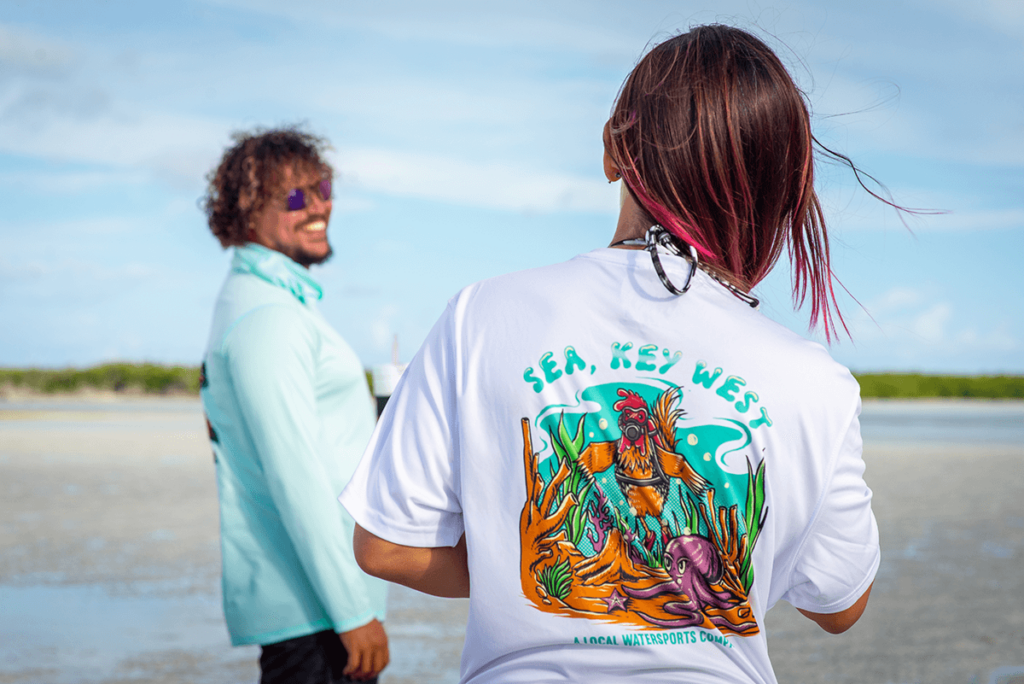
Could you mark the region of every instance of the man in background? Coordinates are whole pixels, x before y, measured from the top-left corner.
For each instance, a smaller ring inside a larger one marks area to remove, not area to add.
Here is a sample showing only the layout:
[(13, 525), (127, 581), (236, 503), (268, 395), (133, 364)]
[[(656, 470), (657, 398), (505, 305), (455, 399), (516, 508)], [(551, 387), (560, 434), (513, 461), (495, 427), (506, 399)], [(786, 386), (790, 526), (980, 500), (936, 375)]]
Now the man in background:
[(232, 266), (217, 300), (203, 370), (201, 394), (215, 456), (220, 504), (224, 612), (233, 645), (260, 644), (261, 684), (373, 681), (390, 660), (384, 627), (385, 583), (364, 574), (355, 563), (352, 549), (353, 521), (336, 500), (355, 468), (373, 430), (375, 415), (362, 364), (348, 345), (316, 310), (323, 291), (308, 270), (331, 256), (327, 232), (331, 209), (331, 168), (320, 156), (327, 142), (300, 130), (286, 129), (239, 134), (211, 176), (204, 205), (211, 230), (224, 248), (234, 248)]

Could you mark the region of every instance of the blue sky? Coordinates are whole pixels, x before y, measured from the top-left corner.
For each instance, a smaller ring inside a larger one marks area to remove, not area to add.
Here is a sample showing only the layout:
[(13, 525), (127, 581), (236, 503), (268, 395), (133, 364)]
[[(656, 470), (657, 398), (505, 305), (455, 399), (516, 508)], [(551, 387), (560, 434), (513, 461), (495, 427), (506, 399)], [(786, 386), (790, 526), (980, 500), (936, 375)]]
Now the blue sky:
[[(214, 299), (230, 258), (210, 235), (197, 204), (209, 172), (236, 130), (299, 121), (333, 141), (331, 160), (339, 176), (330, 234), (337, 256), (314, 272), (326, 288), (322, 309), (368, 365), (387, 360), (396, 332), (407, 361), (451, 296), (470, 281), (553, 262), (608, 244), (615, 222), (618, 190), (602, 179), (600, 131), (622, 81), (647, 44), (699, 23), (718, 21), (754, 30), (778, 50), (811, 101), (818, 136), (887, 184), (899, 203), (949, 212), (912, 218), (904, 228), (896, 214), (857, 190), (848, 171), (827, 164), (819, 168), (819, 186), (832, 231), (836, 273), (861, 304), (843, 301), (854, 339), (832, 346), (833, 356), (855, 370), (1024, 373), (1024, 309), (1016, 288), (1024, 239), (1024, 5), (1016, 0), (863, 1), (717, 2), (315, 2), (308, 0), (200, 0), (180, 2), (6, 1), (0, 10), (0, 366), (82, 366), (117, 359), (195, 364), (202, 356)], [(806, 335), (806, 312), (792, 312), (787, 270), (782, 266), (758, 289), (765, 314)]]

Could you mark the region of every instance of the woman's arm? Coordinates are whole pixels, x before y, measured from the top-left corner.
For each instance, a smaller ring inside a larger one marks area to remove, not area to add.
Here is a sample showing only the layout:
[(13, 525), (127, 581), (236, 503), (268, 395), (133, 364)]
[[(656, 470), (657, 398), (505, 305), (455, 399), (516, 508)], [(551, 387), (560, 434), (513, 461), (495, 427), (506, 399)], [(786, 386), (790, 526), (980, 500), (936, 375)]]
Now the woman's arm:
[(461, 538), (455, 547), (422, 548), (405, 546), (386, 541), (367, 531), (357, 524), (355, 528), (353, 543), (357, 563), (367, 574), (432, 595), (449, 598), (468, 598), (470, 589), (465, 534)]
[(864, 611), (869, 599), (872, 583), (861, 597), (850, 607), (837, 613), (826, 614), (822, 613), (816, 613), (797, 608), (799, 612), (813, 621), (826, 631), (832, 634), (838, 634), (846, 631), (858, 621)]

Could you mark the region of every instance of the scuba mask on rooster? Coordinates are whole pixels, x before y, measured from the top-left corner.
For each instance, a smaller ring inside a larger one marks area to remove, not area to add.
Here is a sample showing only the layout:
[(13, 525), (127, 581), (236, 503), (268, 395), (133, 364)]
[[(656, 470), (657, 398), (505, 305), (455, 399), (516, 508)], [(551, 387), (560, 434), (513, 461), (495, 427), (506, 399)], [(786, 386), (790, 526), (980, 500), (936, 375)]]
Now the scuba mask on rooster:
[(642, 412), (624, 411), (619, 417), (618, 424), (623, 436), (629, 443), (634, 443), (640, 440), (647, 432), (646, 415)]

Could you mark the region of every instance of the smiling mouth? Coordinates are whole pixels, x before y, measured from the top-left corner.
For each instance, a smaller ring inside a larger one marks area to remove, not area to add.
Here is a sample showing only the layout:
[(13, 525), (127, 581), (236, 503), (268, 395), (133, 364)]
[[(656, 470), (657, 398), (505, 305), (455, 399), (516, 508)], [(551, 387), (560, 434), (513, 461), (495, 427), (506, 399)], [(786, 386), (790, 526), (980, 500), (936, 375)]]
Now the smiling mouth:
[(321, 220), (317, 220), (306, 224), (300, 228), (305, 232), (321, 232), (327, 229), (327, 223)]

